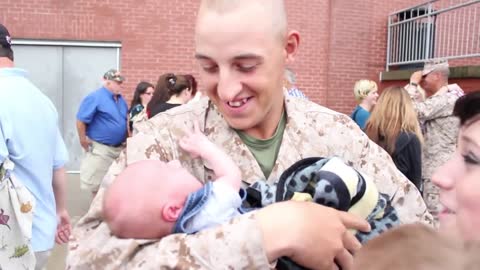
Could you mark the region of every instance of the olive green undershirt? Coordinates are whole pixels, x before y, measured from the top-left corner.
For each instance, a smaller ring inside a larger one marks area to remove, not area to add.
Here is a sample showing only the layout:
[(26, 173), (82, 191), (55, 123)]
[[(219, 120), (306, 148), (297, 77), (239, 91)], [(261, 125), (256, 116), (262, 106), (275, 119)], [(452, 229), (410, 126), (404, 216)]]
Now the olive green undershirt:
[(282, 116), (276, 130), (274, 134), (271, 138), (265, 140), (257, 139), (253, 137), (246, 134), (245, 132), (237, 130), (237, 133), (241, 139), (249, 149), (255, 158), (267, 180), (272, 170), (276, 160), (279, 151), (283, 136), (286, 124), (286, 114), (283, 110)]

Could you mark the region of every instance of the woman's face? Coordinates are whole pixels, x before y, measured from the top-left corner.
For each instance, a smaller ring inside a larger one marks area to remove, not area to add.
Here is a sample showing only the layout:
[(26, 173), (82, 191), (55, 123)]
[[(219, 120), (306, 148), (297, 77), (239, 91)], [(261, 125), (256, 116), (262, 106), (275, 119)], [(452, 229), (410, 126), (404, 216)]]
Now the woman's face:
[(376, 90), (375, 88), (374, 90), (370, 91), (367, 96), (366, 96), (364, 100), (371, 106), (375, 106), (377, 102), (378, 97), (379, 97), (377, 88)]
[(444, 207), (443, 211), (439, 215), (441, 227), (449, 227), (455, 223), (463, 237), (467, 240), (480, 240), (480, 117), (478, 117), (473, 122), (467, 123), (460, 130), (457, 149), (451, 159), (436, 171), (431, 180), (440, 188), (440, 202)]
[(142, 105), (146, 106), (151, 99), (154, 91), (153, 87), (148, 87), (144, 93), (140, 95)]

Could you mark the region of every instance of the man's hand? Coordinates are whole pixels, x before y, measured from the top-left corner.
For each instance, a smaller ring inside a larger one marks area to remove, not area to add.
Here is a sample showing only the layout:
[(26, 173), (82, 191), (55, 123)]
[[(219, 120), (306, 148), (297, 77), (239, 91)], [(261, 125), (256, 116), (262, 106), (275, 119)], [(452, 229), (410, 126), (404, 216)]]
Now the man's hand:
[(57, 214), (58, 222), (55, 240), (57, 244), (64, 244), (68, 242), (69, 240), (70, 235), (71, 231), (71, 226), (70, 219), (67, 209), (62, 209), (64, 210), (57, 211)]
[(410, 78), (410, 83), (420, 84), (421, 81), (423, 76), (422, 75), (422, 71), (417, 71), (413, 73), (412, 74)]
[(188, 152), (193, 158), (201, 157), (205, 157), (205, 153), (211, 151), (217, 147), (201, 132), (198, 121), (194, 121), (194, 130), (187, 132), (187, 135), (182, 138), (179, 142), (180, 147), (184, 150)]
[(82, 138), (84, 139), (80, 139), (80, 143), (83, 149), (84, 149), (87, 153), (91, 144), (91, 140), (87, 137)]
[(337, 265), (343, 270), (351, 270), (353, 263), (353, 255), (361, 246), (357, 239), (347, 229), (352, 229), (366, 232), (370, 230), (370, 226), (366, 221), (348, 213), (340, 211), (313, 203), (288, 201), (271, 205), (258, 211), (256, 218), (259, 223), (264, 235), (264, 246), (270, 262), (282, 256), (286, 256), (303, 266), (312, 269), (330, 270), (337, 269)]

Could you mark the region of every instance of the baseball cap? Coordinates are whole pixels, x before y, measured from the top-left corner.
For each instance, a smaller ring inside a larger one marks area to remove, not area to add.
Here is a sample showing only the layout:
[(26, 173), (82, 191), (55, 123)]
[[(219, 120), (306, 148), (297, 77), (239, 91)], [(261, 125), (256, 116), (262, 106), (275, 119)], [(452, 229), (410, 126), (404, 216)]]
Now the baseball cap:
[(2, 46), (4, 48), (10, 48), (11, 46), (11, 38), (8, 29), (2, 24), (0, 24), (0, 46)]
[(439, 70), (447, 70), (449, 69), (449, 65), (447, 60), (443, 59), (436, 59), (438, 60), (433, 60), (426, 62), (422, 71), (422, 76), (425, 76), (434, 71)]
[(123, 82), (125, 79), (120, 73), (118, 70), (114, 69), (110, 69), (104, 74), (103, 78), (107, 80), (110, 80), (119, 82)]

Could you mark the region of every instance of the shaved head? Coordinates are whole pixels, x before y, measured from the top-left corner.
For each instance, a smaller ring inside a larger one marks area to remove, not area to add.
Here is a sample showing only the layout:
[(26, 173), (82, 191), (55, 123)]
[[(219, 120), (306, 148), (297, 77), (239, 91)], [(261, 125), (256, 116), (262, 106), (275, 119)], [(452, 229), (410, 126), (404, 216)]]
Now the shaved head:
[(195, 32), (195, 55), (200, 67), (200, 75), (205, 87), (205, 92), (213, 103), (217, 106), (229, 125), (234, 128), (245, 132), (251, 136), (261, 139), (271, 138), (282, 115), (284, 103), (283, 89), (284, 71), (286, 65), (292, 63), (298, 47), (300, 39), (299, 33), (293, 30), (287, 31), (287, 24), (284, 0), (202, 0), (199, 10)]
[(106, 191), (104, 197), (102, 213), (104, 218), (113, 234), (119, 237), (128, 238), (149, 238), (162, 237), (170, 233), (172, 230), (174, 223), (165, 221), (162, 215), (164, 209), (169, 204), (183, 204), (189, 193), (193, 192), (201, 188), (201, 183), (185, 169), (181, 167), (180, 161), (166, 163), (159, 160), (142, 160), (129, 165), (120, 173)]
[(287, 20), (284, 0), (202, 0), (200, 6), (198, 17), (199, 19), (206, 14), (204, 13), (213, 12), (219, 15), (226, 15), (232, 12), (238, 11), (240, 9), (256, 11), (257, 13), (248, 18), (244, 18), (247, 20), (255, 17), (255, 15), (261, 15), (262, 17), (269, 18), (270, 26), (273, 34), (275, 34), (282, 39), (286, 38), (287, 30)]

